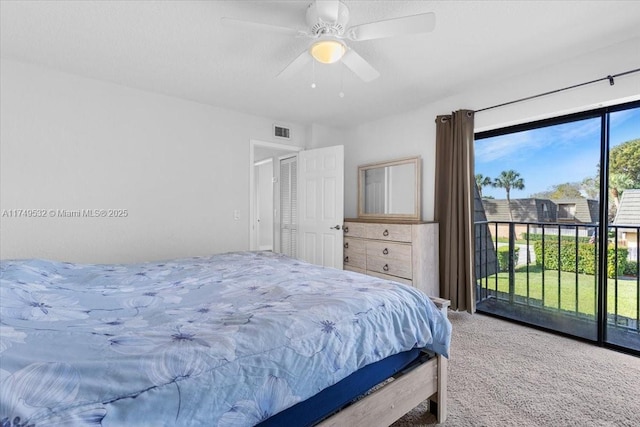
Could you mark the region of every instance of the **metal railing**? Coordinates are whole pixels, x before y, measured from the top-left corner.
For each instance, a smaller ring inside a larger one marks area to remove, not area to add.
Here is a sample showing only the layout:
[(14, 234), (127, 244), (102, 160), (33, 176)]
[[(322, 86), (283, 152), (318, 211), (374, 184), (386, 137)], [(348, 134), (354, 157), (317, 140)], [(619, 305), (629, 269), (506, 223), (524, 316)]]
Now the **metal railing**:
[[(476, 255), (476, 302), (479, 308), (484, 302), (493, 301), (515, 307), (528, 308), (595, 322), (598, 308), (598, 277), (599, 253), (596, 241), (598, 234), (598, 224), (577, 224), (542, 222), (514, 222), (484, 221), (475, 223)], [(607, 325), (640, 335), (640, 275), (637, 250), (640, 246), (640, 225), (609, 225), (608, 229), (607, 272)]]

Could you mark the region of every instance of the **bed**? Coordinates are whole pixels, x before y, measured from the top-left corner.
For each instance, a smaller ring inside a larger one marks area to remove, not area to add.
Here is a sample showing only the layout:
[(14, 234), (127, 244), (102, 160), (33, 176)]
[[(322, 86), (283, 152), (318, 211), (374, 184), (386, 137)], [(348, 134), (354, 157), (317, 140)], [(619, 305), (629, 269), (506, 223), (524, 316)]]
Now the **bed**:
[[(440, 421), (446, 416), (446, 359), (449, 349), (451, 326), (445, 315), (426, 295), (413, 288), (369, 276), (312, 265), (278, 254), (260, 251), (231, 253), (142, 264), (77, 264), (35, 259), (0, 262), (0, 425), (29, 426), (61, 425), (144, 426), (179, 425), (228, 426), (285, 425), (387, 425), (430, 396), (436, 402)], [(389, 375), (395, 379), (354, 402), (353, 393), (359, 394)], [(360, 373), (360, 385), (344, 395), (337, 389)], [(323, 413), (303, 421), (310, 401), (308, 408), (322, 407)], [(324, 406), (321, 399), (332, 401), (338, 394), (343, 401)], [(393, 357), (405, 359), (377, 370)]]

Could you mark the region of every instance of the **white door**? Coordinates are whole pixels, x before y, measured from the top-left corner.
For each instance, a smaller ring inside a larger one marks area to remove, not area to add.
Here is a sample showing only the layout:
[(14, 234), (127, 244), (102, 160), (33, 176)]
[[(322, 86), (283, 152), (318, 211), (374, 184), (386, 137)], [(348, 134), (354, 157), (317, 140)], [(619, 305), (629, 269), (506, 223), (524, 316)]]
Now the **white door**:
[(342, 232), (344, 205), (344, 146), (334, 146), (325, 148), (301, 151), (298, 158), (298, 183), (299, 239), (298, 254), (301, 259), (316, 264), (341, 269), (343, 265), (343, 230)]

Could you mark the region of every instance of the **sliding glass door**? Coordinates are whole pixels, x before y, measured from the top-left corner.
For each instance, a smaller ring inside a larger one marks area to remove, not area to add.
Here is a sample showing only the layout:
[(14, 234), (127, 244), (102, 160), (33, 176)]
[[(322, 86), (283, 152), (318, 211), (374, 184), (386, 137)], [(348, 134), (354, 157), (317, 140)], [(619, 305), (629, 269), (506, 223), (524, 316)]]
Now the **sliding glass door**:
[(606, 310), (604, 334), (605, 341), (613, 345), (640, 351), (640, 275), (638, 269), (638, 249), (640, 245), (640, 106), (611, 111), (607, 116), (609, 140), (608, 155), (608, 207), (607, 218), (609, 222), (608, 243), (608, 276), (606, 290)]
[(477, 310), (604, 344), (623, 347), (631, 351), (640, 351), (638, 255), (638, 240), (640, 224), (640, 102), (561, 117), (477, 134), (475, 152), (477, 194), (475, 218), (476, 226), (476, 296)]

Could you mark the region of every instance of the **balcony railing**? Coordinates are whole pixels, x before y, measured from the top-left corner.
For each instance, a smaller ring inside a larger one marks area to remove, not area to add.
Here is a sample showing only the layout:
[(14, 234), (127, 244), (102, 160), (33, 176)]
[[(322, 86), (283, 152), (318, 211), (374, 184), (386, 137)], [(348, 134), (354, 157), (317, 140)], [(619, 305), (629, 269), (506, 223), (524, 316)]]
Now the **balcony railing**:
[[(484, 221), (475, 223), (476, 253), (476, 303), (479, 311), (487, 311), (590, 339), (595, 339), (598, 307), (599, 265), (598, 224), (588, 224)], [(607, 307), (606, 322), (609, 339), (625, 341), (620, 344), (640, 351), (640, 273), (638, 265), (638, 248), (640, 244), (640, 225), (610, 225), (608, 231), (606, 302)]]

